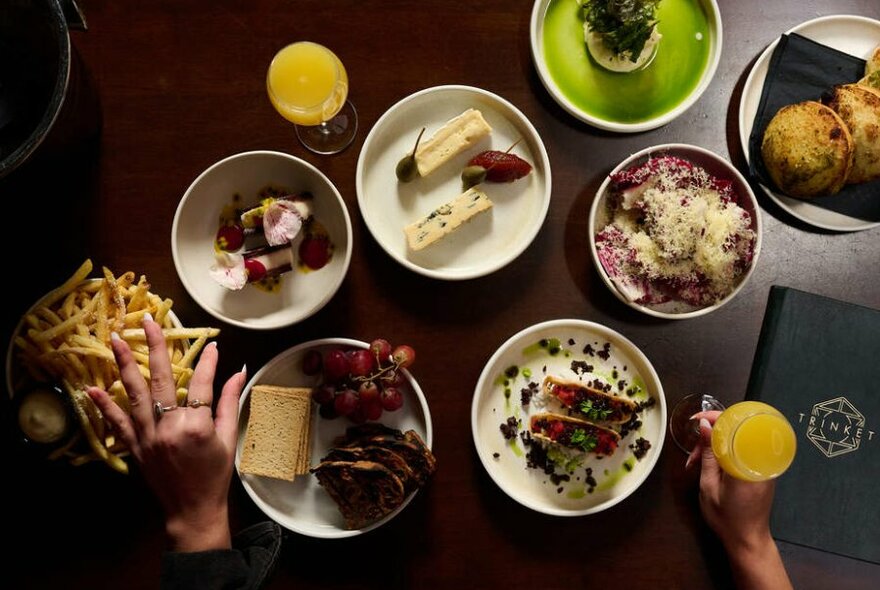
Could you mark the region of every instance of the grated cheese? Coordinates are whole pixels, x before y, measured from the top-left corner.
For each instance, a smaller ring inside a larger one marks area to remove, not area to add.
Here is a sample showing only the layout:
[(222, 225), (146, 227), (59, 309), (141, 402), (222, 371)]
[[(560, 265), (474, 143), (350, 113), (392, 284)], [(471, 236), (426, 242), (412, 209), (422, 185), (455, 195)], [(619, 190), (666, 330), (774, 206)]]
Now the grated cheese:
[(696, 305), (712, 304), (732, 292), (751, 259), (755, 238), (749, 213), (735, 203), (735, 196), (729, 184), (714, 178), (703, 169), (677, 158), (654, 158), (639, 168), (626, 171), (613, 180), (618, 188), (612, 198), (611, 223), (597, 235), (597, 245), (604, 268), (632, 300), (644, 303), (656, 303), (673, 297)]

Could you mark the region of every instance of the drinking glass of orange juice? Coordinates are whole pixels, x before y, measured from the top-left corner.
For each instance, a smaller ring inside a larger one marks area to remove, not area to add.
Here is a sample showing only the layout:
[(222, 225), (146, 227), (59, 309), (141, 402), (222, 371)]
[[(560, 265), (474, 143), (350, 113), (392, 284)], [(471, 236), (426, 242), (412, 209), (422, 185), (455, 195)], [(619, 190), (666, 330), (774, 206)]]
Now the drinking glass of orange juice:
[(267, 75), (267, 93), (275, 109), (286, 119), (294, 123), (298, 138), (307, 149), (320, 154), (332, 154), (340, 152), (352, 142), (357, 128), (357, 116), (353, 105), (347, 100), (348, 88), (347, 73), (341, 61), (331, 50), (317, 43), (303, 41), (291, 44), (280, 50), (271, 61)]
[(749, 481), (764, 481), (777, 477), (786, 471), (793, 461), (796, 453), (796, 435), (789, 422), (781, 412), (766, 403), (755, 401), (742, 401), (725, 408), (717, 399), (710, 396), (692, 396), (686, 397), (673, 409), (670, 428), (674, 440), (685, 452), (690, 452), (699, 440), (699, 427), (697, 421), (689, 418), (697, 412), (710, 410), (722, 410), (713, 427), (711, 445), (720, 465), (725, 472), (736, 478)]

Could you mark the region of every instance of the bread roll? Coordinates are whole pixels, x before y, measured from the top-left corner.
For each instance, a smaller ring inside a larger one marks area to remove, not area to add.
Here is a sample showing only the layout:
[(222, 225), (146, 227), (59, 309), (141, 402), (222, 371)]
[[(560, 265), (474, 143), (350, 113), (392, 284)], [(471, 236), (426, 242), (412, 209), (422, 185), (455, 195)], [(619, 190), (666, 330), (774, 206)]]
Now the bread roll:
[(851, 133), (854, 143), (853, 165), (847, 178), (847, 183), (854, 184), (880, 179), (880, 94), (856, 84), (836, 86), (828, 104), (842, 119)]
[(781, 192), (792, 197), (809, 198), (837, 193), (844, 185), (852, 167), (854, 148), (853, 138), (844, 122), (831, 108), (814, 101), (806, 101), (784, 107), (778, 111), (766, 128), (762, 141), (761, 152), (768, 174)]

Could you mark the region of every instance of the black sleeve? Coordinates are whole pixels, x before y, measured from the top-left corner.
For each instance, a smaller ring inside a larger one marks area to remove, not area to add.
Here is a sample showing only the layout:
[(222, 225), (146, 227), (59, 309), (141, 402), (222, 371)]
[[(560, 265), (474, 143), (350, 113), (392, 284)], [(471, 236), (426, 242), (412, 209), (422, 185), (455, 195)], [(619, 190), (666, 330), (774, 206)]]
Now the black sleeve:
[(162, 557), (160, 586), (162, 590), (256, 590), (262, 587), (274, 569), (280, 549), (281, 541), (281, 529), (275, 522), (265, 522), (249, 527), (234, 537), (232, 549), (185, 553), (165, 552)]

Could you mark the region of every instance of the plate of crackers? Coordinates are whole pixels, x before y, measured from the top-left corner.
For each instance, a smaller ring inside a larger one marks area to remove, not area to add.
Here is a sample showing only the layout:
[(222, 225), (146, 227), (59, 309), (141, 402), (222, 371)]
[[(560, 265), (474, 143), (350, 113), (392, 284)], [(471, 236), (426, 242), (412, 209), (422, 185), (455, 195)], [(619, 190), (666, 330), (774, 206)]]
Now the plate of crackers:
[[(282, 352), (255, 373), (243, 391), (240, 402), (239, 437), (235, 461), (236, 469), (246, 491), (257, 506), (270, 518), (291, 531), (315, 538), (341, 538), (359, 535), (379, 527), (391, 520), (405, 508), (418, 490), (406, 485), (406, 494), (400, 494), (392, 509), (366, 506), (365, 510), (379, 517), (354, 521), (337, 502), (358, 495), (363, 502), (384, 502), (389, 490), (365, 489), (360, 474), (366, 474), (370, 481), (398, 481), (378, 465), (375, 456), (332, 462), (335, 467), (344, 466), (346, 483), (357, 486), (356, 491), (351, 488), (332, 490), (314, 472), (331, 463), (327, 459), (332, 453), (338, 456), (343, 446), (345, 453), (366, 453), (367, 443), (351, 444), (352, 439), (369, 440), (372, 450), (390, 456), (389, 449), (413, 447), (408, 440), (417, 440), (431, 458), (432, 422), (425, 396), (412, 374), (404, 367), (399, 371), (403, 378), (399, 388), (404, 398), (400, 410), (385, 412), (380, 421), (355, 424), (344, 416), (328, 417), (322, 416), (311, 392), (322, 384), (322, 373), (304, 370), (307, 357), (322, 356), (332, 350), (346, 349), (350, 351), (369, 348), (367, 343), (347, 338), (329, 338), (305, 342)], [(352, 471), (369, 467), (373, 471)], [(388, 447), (376, 451), (375, 446)]]
[(178, 402), (185, 400), (195, 360), (207, 341), (220, 333), (216, 328), (184, 328), (172, 309), (173, 301), (153, 293), (146, 277), (130, 271), (117, 276), (104, 267), (101, 278), (89, 278), (93, 269), (92, 261), (87, 259), (67, 281), (41, 298), (22, 316), (9, 343), (6, 360), (6, 386), (14, 405), (23, 441), (50, 459), (66, 461), (75, 466), (102, 461), (120, 473), (128, 473), (127, 449), (122, 441), (116, 438), (100, 412), (85, 392), (86, 387), (96, 386), (106, 390), (114, 401), (128, 413), (130, 406), (110, 345), (111, 333), (115, 332), (130, 345), (142, 375), (149, 377), (149, 350), (141, 324), (145, 314), (149, 312), (163, 328), (176, 381)]

